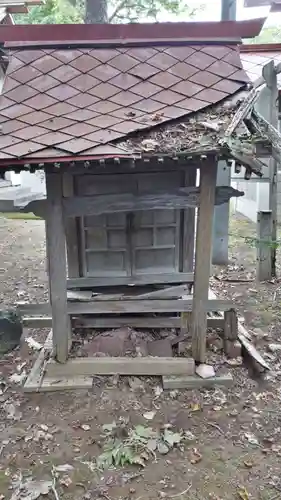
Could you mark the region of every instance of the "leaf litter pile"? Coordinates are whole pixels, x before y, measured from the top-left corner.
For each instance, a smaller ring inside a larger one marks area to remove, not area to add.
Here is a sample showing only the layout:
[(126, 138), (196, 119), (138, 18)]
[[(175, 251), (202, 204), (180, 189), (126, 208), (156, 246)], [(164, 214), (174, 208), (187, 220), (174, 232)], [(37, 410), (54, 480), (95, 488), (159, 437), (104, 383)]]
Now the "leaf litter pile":
[(150, 427), (139, 425), (132, 427), (127, 426), (128, 422), (126, 420), (118, 426), (115, 422), (103, 426), (103, 438), (104, 442), (102, 454), (97, 459), (97, 467), (101, 469), (105, 469), (112, 466), (137, 465), (144, 467), (150, 459), (156, 459), (156, 453), (165, 455), (174, 448), (182, 446), (184, 442), (191, 441), (196, 438), (189, 432), (173, 432), (169, 424), (158, 430), (154, 430)]

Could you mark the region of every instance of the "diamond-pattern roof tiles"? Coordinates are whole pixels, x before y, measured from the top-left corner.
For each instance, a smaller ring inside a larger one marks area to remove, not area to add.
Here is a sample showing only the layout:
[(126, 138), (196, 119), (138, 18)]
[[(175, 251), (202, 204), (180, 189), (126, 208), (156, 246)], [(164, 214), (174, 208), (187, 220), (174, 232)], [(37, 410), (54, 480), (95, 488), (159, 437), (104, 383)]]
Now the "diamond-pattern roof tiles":
[(220, 102), (244, 86), (249, 79), (242, 68), (237, 45), (206, 45), (197, 43), (193, 46), (168, 46), (85, 49), (20, 49), (12, 51), (0, 102), (0, 120), (2, 128), (2, 135), (6, 140), (0, 144), (0, 158), (47, 158), (49, 152), (51, 157), (93, 154), (94, 148), (101, 144), (122, 141), (128, 135), (166, 123)]

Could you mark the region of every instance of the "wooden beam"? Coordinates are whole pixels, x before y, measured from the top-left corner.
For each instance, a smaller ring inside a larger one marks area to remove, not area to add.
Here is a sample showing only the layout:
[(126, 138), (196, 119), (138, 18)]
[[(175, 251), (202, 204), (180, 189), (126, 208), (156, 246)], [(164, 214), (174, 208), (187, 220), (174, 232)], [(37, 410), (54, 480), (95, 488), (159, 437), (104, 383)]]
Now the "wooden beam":
[[(136, 299), (128, 300), (117, 300), (82, 302), (69, 302), (67, 306), (67, 311), (69, 315), (74, 316), (85, 314), (91, 315), (112, 314), (128, 314), (151, 313), (155, 313), (188, 312), (192, 311), (193, 300), (183, 299), (148, 299), (140, 300)], [(208, 312), (221, 311), (230, 310), (233, 306), (232, 301), (222, 300), (206, 300), (202, 302), (202, 316)], [(47, 303), (43, 304), (23, 304), (17, 309), (21, 315), (28, 315), (32, 314), (41, 315), (49, 315), (51, 311), (50, 305)], [(54, 324), (54, 316), (53, 318), (53, 326)]]
[[(198, 211), (197, 224), (196, 244), (195, 267), (195, 276), (191, 324), (192, 340), (192, 349), (193, 357), (196, 362), (205, 362), (206, 342), (207, 320), (206, 307), (205, 305), (208, 300), (209, 281), (211, 266), (212, 236), (214, 205), (217, 170), (217, 163), (213, 162), (202, 167), (200, 171), (200, 203)], [(222, 311), (219, 307), (218, 311)]]
[[(105, 213), (111, 213), (134, 212), (146, 210), (167, 209), (184, 209), (187, 207), (197, 207), (199, 203), (199, 188), (195, 187), (191, 188), (180, 188), (176, 191), (165, 193), (159, 193), (136, 196), (130, 193), (111, 195), (92, 196), (64, 198), (63, 203), (63, 212), (66, 217), (81, 217), (87, 215), (101, 215)], [(220, 205), (228, 202), (231, 197), (239, 197), (245, 194), (229, 186), (219, 186), (216, 190), (215, 204)], [(37, 217), (46, 218), (47, 200), (44, 199), (32, 201), (22, 210), (26, 213), (34, 213)]]
[(257, 278), (259, 282), (269, 280), (272, 278), (271, 252), (272, 250), (272, 211), (258, 211), (257, 222)]
[[(88, 215), (100, 215), (105, 213), (128, 212), (133, 212), (146, 210), (165, 209), (183, 209), (187, 207), (196, 207), (199, 203), (199, 188), (195, 187), (186, 187), (166, 193), (158, 193), (139, 196), (129, 193), (112, 195), (92, 196), (68, 198), (64, 199), (63, 203), (64, 211), (66, 217), (74, 217)], [(245, 194), (229, 186), (221, 186), (216, 189), (215, 205), (219, 205), (228, 202), (231, 197), (238, 197)]]
[[(78, 318), (72, 318), (72, 324), (73, 328), (106, 329), (123, 327), (125, 326), (133, 328), (148, 329), (181, 328), (181, 318), (178, 316), (169, 317), (165, 316), (116, 316), (112, 317), (93, 316), (82, 316)], [(31, 316), (27, 316), (22, 319), (24, 328), (47, 328), (52, 326), (52, 318), (49, 316), (45, 317)], [(224, 321), (223, 317), (212, 317), (207, 317), (207, 326), (211, 329), (219, 329), (223, 330), (224, 326)]]
[(227, 375), (216, 376), (211, 378), (205, 379), (199, 377), (195, 375), (193, 376), (163, 376), (162, 382), (164, 391), (165, 390), (190, 389), (198, 389), (205, 388), (210, 389), (217, 386), (224, 386), (229, 387), (233, 385), (233, 378), (231, 374), (225, 374)]
[(51, 174), (46, 171), (47, 207), (46, 232), (46, 240), (48, 261), (49, 281), (49, 288), (52, 311), (54, 353), (57, 360), (62, 363), (66, 362), (68, 355), (69, 346), (70, 324), (67, 309), (67, 292), (66, 283), (67, 279), (66, 264), (65, 229), (64, 227), (62, 205), (62, 176), (59, 174)]
[[(79, 267), (78, 240), (77, 238), (78, 234), (78, 222), (76, 218), (67, 218), (65, 221), (66, 245), (67, 245), (67, 257), (68, 277), (73, 278), (80, 276)], [(75, 195), (74, 184), (74, 176), (67, 172), (63, 174), (63, 197), (72, 197)]]
[(180, 273), (140, 275), (127, 277), (128, 276), (112, 277), (93, 277), (69, 279), (67, 282), (67, 289), (83, 289), (113, 286), (132, 286), (156, 284), (188, 283), (193, 283), (194, 279), (194, 274), (190, 272), (188, 273)]
[[(183, 247), (182, 264), (182, 268), (183, 272), (193, 272), (194, 253), (195, 233), (195, 208), (188, 207), (184, 210), (183, 223), (183, 242), (182, 249)], [(196, 186), (196, 179), (197, 169), (191, 169), (185, 172), (185, 184), (188, 186)]]
[(116, 374), (123, 375), (151, 376), (172, 375), (193, 375), (195, 370), (194, 360), (191, 358), (186, 358), (140, 357), (136, 358), (118, 357), (95, 357), (93, 358), (89, 357), (87, 358), (79, 358), (70, 360), (65, 364), (60, 364), (55, 361), (51, 360), (47, 363), (46, 370), (46, 374), (51, 377), (72, 377), (77, 376), (106, 375), (112, 375)]

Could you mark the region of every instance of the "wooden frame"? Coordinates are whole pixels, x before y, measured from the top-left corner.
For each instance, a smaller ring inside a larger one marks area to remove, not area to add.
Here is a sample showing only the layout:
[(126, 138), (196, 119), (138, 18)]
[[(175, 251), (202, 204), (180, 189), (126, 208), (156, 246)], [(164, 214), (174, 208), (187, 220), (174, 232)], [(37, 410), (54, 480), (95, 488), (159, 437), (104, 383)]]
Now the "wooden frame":
[[(47, 376), (51, 380), (55, 377), (69, 377), (78, 376), (76, 383), (87, 386), (91, 383), (88, 378), (96, 374), (109, 374), (113, 373), (143, 375), (194, 375), (194, 362), (205, 362), (206, 334), (207, 327), (224, 329), (225, 320), (222, 313), (226, 312), (226, 319), (230, 318), (228, 312), (233, 309), (231, 301), (223, 301), (208, 296), (211, 260), (212, 226), (213, 211), (216, 199), (229, 199), (233, 192), (216, 191), (216, 180), (217, 160), (212, 156), (200, 164), (200, 186), (196, 187), (197, 169), (180, 166), (182, 182), (171, 199), (170, 193), (163, 194), (160, 203), (158, 194), (133, 199), (122, 209), (143, 208), (142, 202), (151, 210), (167, 207), (181, 209), (181, 219), (178, 225), (179, 272), (152, 274), (148, 272), (134, 276), (82, 277), (83, 265), (81, 253), (81, 233), (78, 229), (78, 217), (102, 212), (102, 195), (100, 207), (92, 194), (82, 196), (77, 183), (78, 170), (75, 174), (64, 172), (46, 173), (47, 203), (40, 205), (46, 216), (46, 231), (50, 297), (50, 304), (25, 304), (18, 307), (26, 324), (32, 324), (32, 319), (25, 316), (35, 315), (34, 324), (53, 325), (53, 359), (46, 364)], [(137, 328), (175, 328), (183, 330), (184, 324), (192, 338), (193, 359), (155, 358), (128, 359), (102, 358), (67, 360), (71, 342), (71, 327), (88, 328), (114, 328), (127, 325)], [(195, 221), (195, 209), (198, 205), (195, 269), (193, 274)], [(129, 199), (121, 194), (107, 198), (106, 204), (114, 200), (115, 205)], [(167, 170), (159, 166), (155, 172), (159, 175), (166, 175)], [(235, 323), (228, 322), (227, 337), (231, 338), (231, 325)], [(216, 311), (221, 311), (219, 315), (211, 314)], [(66, 270), (68, 262), (68, 279)], [(194, 293), (190, 295), (193, 285)]]
[(195, 269), (194, 294), (191, 323), (193, 359), (197, 362), (205, 362), (206, 341), (207, 321), (207, 313), (204, 305), (208, 299), (208, 294), (211, 265), (212, 237), (215, 194), (217, 170), (217, 163), (213, 162), (202, 167), (200, 171), (200, 202), (198, 211), (196, 239)]

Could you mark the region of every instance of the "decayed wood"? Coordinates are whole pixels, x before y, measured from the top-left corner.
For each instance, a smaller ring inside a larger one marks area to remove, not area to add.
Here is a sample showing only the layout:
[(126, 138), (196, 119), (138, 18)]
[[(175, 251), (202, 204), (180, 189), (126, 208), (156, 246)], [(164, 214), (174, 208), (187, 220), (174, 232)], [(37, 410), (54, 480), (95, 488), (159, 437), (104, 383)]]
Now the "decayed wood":
[(49, 288), (52, 311), (53, 335), (53, 341), (56, 360), (64, 364), (67, 360), (70, 343), (70, 324), (67, 309), (67, 294), (66, 283), (67, 279), (66, 264), (65, 231), (64, 225), (62, 207), (62, 176), (59, 174), (51, 174), (47, 172), (46, 177), (47, 201), (46, 240), (48, 260), (49, 280)]
[(39, 353), (37, 358), (27, 378), (23, 387), (24, 392), (30, 392), (39, 391), (45, 374), (44, 373), (46, 362), (52, 353), (53, 343), (52, 339), (53, 335), (52, 329), (49, 333), (42, 349)]
[[(217, 163), (212, 163), (200, 168), (200, 202), (197, 221), (196, 249), (195, 264), (195, 275), (193, 301), (191, 326), (192, 340), (192, 349), (193, 357), (196, 362), (205, 362), (206, 343), (207, 317), (205, 304), (208, 302), (209, 282), (211, 263), (212, 236), (214, 204), (217, 169)], [(222, 311), (219, 307), (215, 310)]]
[[(197, 207), (199, 202), (199, 188), (195, 187), (191, 188), (181, 188), (167, 193), (151, 194), (136, 196), (132, 194), (122, 194), (97, 196), (77, 197), (65, 198), (63, 201), (63, 210), (66, 217), (80, 217), (86, 215), (100, 215), (106, 213), (131, 212), (160, 209), (184, 209), (187, 207)], [(216, 189), (215, 205), (219, 205), (228, 202), (231, 197), (238, 197), (243, 195), (243, 193), (229, 186), (221, 186)], [(31, 202), (24, 208), (24, 212), (31, 212), (40, 217), (45, 218), (47, 204), (46, 200), (36, 200)]]
[(224, 352), (228, 355), (230, 352), (230, 347), (229, 341), (234, 342), (237, 340), (238, 334), (238, 320), (236, 311), (233, 309), (224, 312), (224, 322), (225, 320), (224, 329), (223, 344), (224, 348)]
[[(142, 300), (127, 300), (120, 301), (116, 300), (106, 301), (80, 302), (69, 302), (67, 305), (67, 311), (69, 315), (75, 316), (83, 314), (101, 315), (102, 314), (127, 314), (152, 313), (191, 312), (193, 302), (192, 298), (190, 300), (160, 299), (151, 300), (146, 299)], [(18, 309), (22, 316), (34, 314), (39, 315), (50, 315), (51, 310), (50, 306), (47, 302), (46, 304), (22, 304)], [(232, 306), (231, 301), (223, 300), (205, 300), (202, 304), (202, 315), (205, 316), (207, 312), (222, 311), (229, 310)]]
[(230, 311), (225, 311), (224, 314), (224, 319), (225, 323), (224, 334), (225, 339), (233, 341), (237, 340), (238, 334), (238, 323), (237, 314), (235, 310), (233, 309), (228, 310)]
[[(65, 221), (65, 228), (67, 251), (68, 277), (79, 277), (79, 265), (78, 242), (78, 222), (76, 218), (67, 218)], [(75, 193), (74, 188), (74, 176), (69, 173), (63, 173), (63, 197), (73, 197)]]
[(262, 170), (266, 165), (257, 158), (253, 156), (242, 150), (238, 150), (237, 148), (232, 147), (229, 142), (229, 153), (233, 159), (245, 166), (249, 166), (252, 172), (256, 174), (258, 177), (262, 176)]
[(256, 109), (254, 109), (251, 115), (251, 119), (252, 123), (256, 124), (256, 127), (260, 130), (262, 135), (272, 143), (273, 148), (275, 148), (278, 152), (280, 156), (281, 153), (281, 135), (276, 128), (269, 123), (260, 113), (258, 113)]
[(147, 298), (163, 298), (180, 297), (184, 294), (188, 294), (188, 285), (181, 285), (177, 286), (174, 286), (156, 290), (139, 295), (137, 296), (142, 299)]
[[(103, 317), (98, 316), (94, 317), (82, 316), (79, 318), (73, 318), (72, 323), (73, 327), (97, 329), (112, 329), (125, 326), (133, 328), (148, 329), (179, 328), (181, 327), (181, 318), (177, 316), (170, 317), (162, 316), (147, 316), (143, 317), (139, 316), (125, 316)], [(31, 316), (23, 317), (23, 326), (30, 328), (47, 328), (52, 326), (52, 318), (49, 316), (45, 317)], [(207, 317), (207, 324), (208, 328), (224, 330), (224, 319), (217, 317)]]
[[(99, 215), (105, 213), (128, 212), (133, 212), (146, 210), (163, 209), (184, 209), (187, 207), (197, 207), (199, 203), (199, 188), (195, 187), (186, 187), (164, 193), (159, 193), (136, 196), (132, 194), (123, 194), (96, 196), (79, 197), (69, 198), (64, 200), (64, 212), (67, 217), (71, 217), (87, 215)], [(221, 186), (216, 188), (215, 204), (218, 205), (228, 202), (231, 197), (237, 197), (242, 196), (241, 192), (229, 186)]]
[(233, 383), (233, 379), (231, 374), (224, 375), (213, 377), (208, 379), (204, 379), (197, 376), (169, 376), (163, 376), (162, 381), (164, 390), (188, 389), (211, 388), (217, 386), (223, 386), (230, 387)]
[(257, 245), (257, 277), (259, 281), (263, 281), (270, 280), (272, 276), (271, 256), (272, 238), (272, 216), (271, 211), (259, 211), (257, 217), (257, 236), (258, 240)]
[(238, 338), (244, 348), (247, 352), (250, 357), (251, 359), (252, 357), (253, 362), (265, 369), (270, 370), (270, 368), (269, 364), (268, 364), (257, 350), (256, 348), (251, 342), (245, 335), (245, 329), (238, 321)]
[[(184, 211), (183, 223), (183, 227), (182, 262), (182, 268), (183, 272), (192, 272), (193, 270), (194, 253), (195, 233), (195, 214), (196, 210), (193, 208), (186, 208)], [(185, 184), (188, 186), (196, 186), (196, 179), (197, 169), (191, 169), (185, 172)]]
[(123, 375), (130, 375), (145, 376), (153, 375), (157, 376), (166, 375), (193, 375), (195, 370), (194, 360), (190, 358), (174, 358), (140, 357), (136, 358), (118, 357), (109, 357), (93, 358), (89, 357), (87, 358), (79, 358), (71, 360), (64, 364), (57, 363), (56, 361), (51, 360), (47, 363), (46, 370), (47, 375), (51, 377), (73, 377), (78, 375), (82, 376), (101, 375), (112, 375), (116, 374)]
[[(259, 94), (256, 87), (254, 87), (248, 94), (246, 98), (245, 98), (235, 114), (224, 135), (222, 142), (227, 141), (227, 138), (231, 137), (231, 136), (237, 127), (249, 113), (257, 99)], [(264, 82), (264, 78), (261, 84), (261, 86)]]
[(92, 388), (93, 384), (93, 377), (80, 376), (72, 377), (60, 377), (62, 378), (44, 376), (41, 385), (35, 384), (37, 383), (30, 384), (24, 387), (24, 392), (32, 393), (33, 392), (51, 392), (69, 390), (76, 390), (80, 389), (87, 390)]
[(50, 316), (45, 317), (41, 316), (31, 316), (33, 317), (26, 316), (28, 317), (23, 317), (22, 320), (23, 327), (28, 328), (47, 328), (52, 327), (52, 317)]
[(67, 282), (67, 289), (82, 289), (113, 286), (133, 286), (155, 284), (189, 283), (193, 283), (194, 279), (194, 273), (166, 273), (164, 274), (150, 274), (135, 276), (108, 277), (86, 278), (79, 278), (69, 279)]

